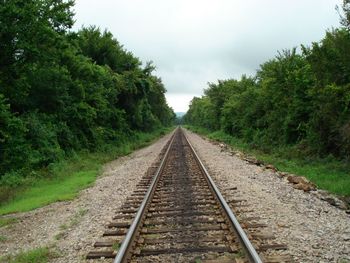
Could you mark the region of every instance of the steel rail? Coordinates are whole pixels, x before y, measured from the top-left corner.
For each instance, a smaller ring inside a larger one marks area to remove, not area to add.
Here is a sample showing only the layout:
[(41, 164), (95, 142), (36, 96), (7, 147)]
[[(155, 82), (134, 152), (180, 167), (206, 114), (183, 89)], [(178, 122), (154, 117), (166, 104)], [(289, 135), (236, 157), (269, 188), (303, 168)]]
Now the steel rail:
[(173, 143), (175, 135), (179, 128), (177, 128), (173, 134), (170, 143), (164, 156), (163, 157), (150, 186), (149, 187), (145, 197), (143, 200), (131, 225), (127, 232), (126, 236), (122, 243), (114, 260), (114, 263), (118, 263), (127, 262), (128, 258), (128, 252), (131, 248), (132, 244), (137, 232), (138, 227), (143, 219), (149, 201), (152, 197), (156, 187), (157, 181), (158, 183), (159, 176), (164, 168), (166, 161)]
[(239, 223), (237, 219), (230, 208), (217, 187), (194, 149), (192, 145), (189, 141), (186, 135), (183, 133), (186, 140), (200, 167), (200, 168), (205, 175), (217, 198), (221, 204), (224, 210), (228, 217), (233, 228), (236, 233), (238, 238), (246, 253), (251, 263), (262, 263), (261, 259), (242, 228)]

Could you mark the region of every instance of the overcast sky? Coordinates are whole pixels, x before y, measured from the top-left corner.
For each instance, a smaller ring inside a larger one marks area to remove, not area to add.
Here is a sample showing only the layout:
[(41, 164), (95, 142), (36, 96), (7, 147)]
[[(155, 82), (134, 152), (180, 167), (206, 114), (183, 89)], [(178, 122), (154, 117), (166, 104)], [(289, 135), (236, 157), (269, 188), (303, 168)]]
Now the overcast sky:
[(157, 68), (156, 75), (161, 77), (167, 90), (166, 96), (169, 104), (176, 112), (187, 111), (189, 102), (193, 96), (199, 96), (203, 94), (203, 89), (207, 87), (207, 82), (214, 82), (219, 79), (238, 78), (243, 74), (251, 75), (258, 69), (260, 64), (275, 56), (279, 50), (287, 49), (321, 40), (327, 29), (339, 26), (339, 16), (334, 7), (341, 4), (341, 0), (191, 0), (81, 0), (76, 0), (75, 10), (76, 14), (75, 30), (83, 26), (96, 25), (103, 29), (107, 28), (126, 49), (132, 52), (144, 62), (152, 60)]

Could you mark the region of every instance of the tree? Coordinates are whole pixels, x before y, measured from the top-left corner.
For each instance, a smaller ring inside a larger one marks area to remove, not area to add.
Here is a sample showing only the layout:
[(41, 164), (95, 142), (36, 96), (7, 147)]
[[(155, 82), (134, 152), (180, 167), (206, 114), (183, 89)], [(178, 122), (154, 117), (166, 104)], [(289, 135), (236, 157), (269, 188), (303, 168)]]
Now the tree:
[(125, 71), (131, 71), (137, 69), (141, 64), (138, 58), (134, 57), (132, 53), (124, 50), (122, 45), (120, 45), (118, 41), (114, 39), (112, 33), (106, 30), (102, 33), (99, 28), (95, 26), (91, 26), (87, 28), (82, 28), (78, 33), (78, 44), (84, 55), (91, 58), (95, 62), (99, 65), (106, 65), (110, 67), (113, 71), (117, 73), (121, 73)]
[(67, 31), (73, 26), (72, 0), (30, 0), (26, 1), (14, 0), (0, 0), (0, 147), (0, 183), (4, 181), (9, 182), (14, 178), (26, 177), (34, 169), (40, 169), (75, 151), (84, 150), (95, 151), (109, 144), (118, 144), (138, 131), (152, 131), (164, 125), (170, 125), (175, 116), (172, 109), (168, 106), (164, 95), (166, 91), (161, 79), (153, 75), (154, 66), (149, 62), (143, 67), (139, 59), (125, 49), (107, 30), (102, 32), (96, 27), (83, 28), (76, 33)]
[[(340, 21), (343, 26), (349, 30), (350, 30), (350, 0), (343, 0), (342, 7), (343, 15), (340, 15)], [(339, 9), (337, 5), (337, 9), (339, 13)]]
[(16, 0), (2, 0), (0, 7), (0, 83), (3, 93), (10, 101), (11, 107), (14, 111), (21, 112), (25, 112), (27, 97), (30, 91), (31, 85), (27, 82), (28, 78), (27, 74), (41, 66), (45, 61), (45, 64), (53, 64), (58, 54), (57, 50), (61, 49), (64, 44), (61, 40), (66, 32), (73, 24), (73, 13), (70, 9), (74, 2), (70, 0), (69, 1), (57, 0), (46, 0), (40, 1), (30, 0), (26, 1)]

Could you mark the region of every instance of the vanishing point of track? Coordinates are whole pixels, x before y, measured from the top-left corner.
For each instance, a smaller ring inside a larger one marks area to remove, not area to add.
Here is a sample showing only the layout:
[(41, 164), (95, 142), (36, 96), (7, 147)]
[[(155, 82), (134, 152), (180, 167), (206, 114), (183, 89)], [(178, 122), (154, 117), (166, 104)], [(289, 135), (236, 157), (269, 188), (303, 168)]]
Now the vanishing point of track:
[[(204, 261), (213, 262), (263, 262), (244, 232), (238, 221), (211, 178), (198, 156), (180, 128), (178, 128), (163, 150), (162, 156), (155, 167), (142, 178), (136, 191), (113, 219), (125, 221), (110, 223), (109, 228), (128, 228), (128, 230), (109, 230), (103, 236), (124, 236), (121, 245), (117, 247), (118, 251), (116, 256), (113, 251), (107, 252), (90, 252), (86, 258), (115, 257), (114, 263), (125, 262), (200, 262)], [(97, 242), (94, 247), (110, 247), (114, 245), (110, 242)]]

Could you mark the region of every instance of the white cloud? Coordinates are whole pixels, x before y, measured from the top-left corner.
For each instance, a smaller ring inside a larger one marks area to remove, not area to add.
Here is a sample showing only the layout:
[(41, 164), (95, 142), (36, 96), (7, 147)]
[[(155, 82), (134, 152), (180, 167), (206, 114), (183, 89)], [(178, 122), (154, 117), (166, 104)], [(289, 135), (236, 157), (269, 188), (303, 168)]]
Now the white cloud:
[(196, 94), (177, 94), (167, 93), (166, 96), (167, 101), (169, 105), (176, 105), (177, 107), (176, 112), (185, 112), (187, 111), (189, 106), (188, 104), (192, 99), (195, 96), (199, 96)]
[(76, 0), (76, 28), (86, 25), (93, 24), (111, 31), (121, 44), (131, 51), (143, 61), (153, 60), (157, 67), (157, 73), (163, 80), (168, 92), (167, 96), (169, 104), (177, 111), (183, 111), (185, 104), (189, 102), (193, 95), (200, 96), (207, 83), (215, 81), (222, 78), (237, 77), (244, 73), (251, 74), (258, 68), (260, 64), (276, 55), (278, 50), (290, 48), (320, 40), (324, 35), (327, 29), (338, 26), (339, 18), (334, 6), (342, 0), (267, 0), (263, 1), (255, 0), (175, 0), (132, 0), (128, 1), (114, 0)]

